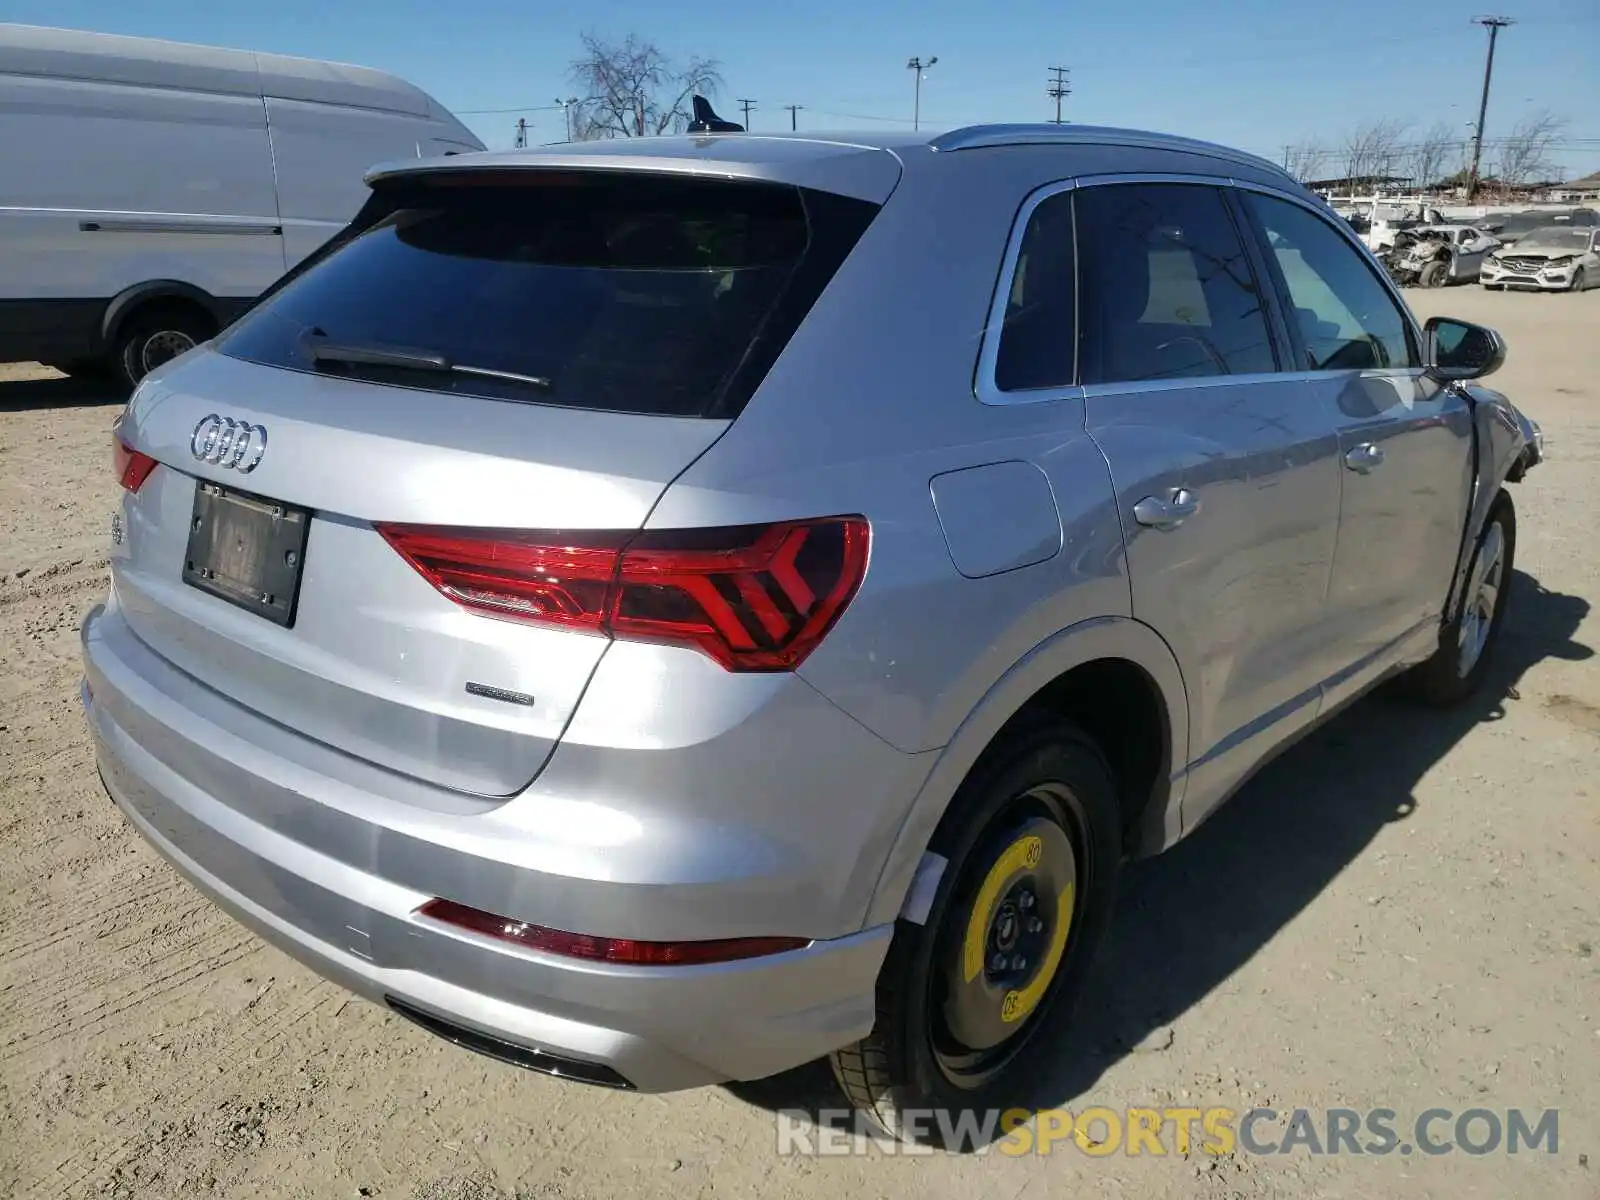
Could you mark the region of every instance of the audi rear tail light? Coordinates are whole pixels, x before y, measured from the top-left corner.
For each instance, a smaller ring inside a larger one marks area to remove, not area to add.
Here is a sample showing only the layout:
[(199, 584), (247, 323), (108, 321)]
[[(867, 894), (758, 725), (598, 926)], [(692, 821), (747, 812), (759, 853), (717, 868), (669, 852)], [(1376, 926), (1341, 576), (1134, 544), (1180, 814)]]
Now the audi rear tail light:
[(792, 671), (815, 649), (855, 595), (868, 565), (869, 525), (861, 516), (846, 516), (739, 527), (645, 532), (538, 532), (379, 524), (379, 533), (442, 594), (468, 608), (509, 618), (594, 632), (616, 638), (692, 646), (733, 672)]
[(644, 966), (675, 966), (727, 962), (793, 951), (809, 945), (809, 939), (793, 937), (750, 937), (695, 941), (661, 942), (611, 938), (565, 932), (523, 922), (436, 897), (416, 909), (416, 914), (434, 921), (550, 954), (595, 961)]
[(131, 448), (119, 436), (113, 434), (114, 468), (121, 486), (131, 493), (137, 493), (147, 478), (159, 464), (153, 457)]

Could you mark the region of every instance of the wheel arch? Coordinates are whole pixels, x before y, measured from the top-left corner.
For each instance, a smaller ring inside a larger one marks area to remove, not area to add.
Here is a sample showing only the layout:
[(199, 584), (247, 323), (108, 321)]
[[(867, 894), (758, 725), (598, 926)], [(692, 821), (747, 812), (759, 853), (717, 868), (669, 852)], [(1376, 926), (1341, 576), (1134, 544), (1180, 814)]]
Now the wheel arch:
[[(1136, 794), (1125, 796), (1124, 837), (1127, 848), (1137, 856), (1164, 850), (1180, 836), (1181, 781), (1175, 780), (1176, 768), (1189, 760), (1189, 715), (1187, 694), (1177, 662), (1166, 642), (1150, 627), (1128, 617), (1105, 617), (1082, 621), (1052, 636), (1020, 659), (991, 686), (944, 747), (902, 823), (882, 871), (867, 914), (867, 926), (893, 921), (903, 911), (916, 881), (918, 896), (925, 890), (917, 876), (926, 851), (964, 778), (1015, 721), (1038, 709), (1062, 713), (1090, 726), (1121, 721), (1128, 705), (1147, 705), (1132, 741), (1121, 746), (1124, 751), (1151, 756), (1137, 765), (1116, 762), (1117, 747), (1106, 748), (1121, 789), (1132, 779)], [(1087, 695), (1104, 695), (1108, 684), (1110, 702), (1099, 706), (1099, 718), (1078, 706)]]
[(201, 312), (219, 329), (225, 324), (223, 309), (218, 300), (203, 289), (179, 280), (161, 279), (142, 282), (126, 288), (110, 300), (102, 317), (100, 335), (103, 347), (113, 346), (122, 329), (129, 319), (142, 309), (161, 304), (179, 304)]

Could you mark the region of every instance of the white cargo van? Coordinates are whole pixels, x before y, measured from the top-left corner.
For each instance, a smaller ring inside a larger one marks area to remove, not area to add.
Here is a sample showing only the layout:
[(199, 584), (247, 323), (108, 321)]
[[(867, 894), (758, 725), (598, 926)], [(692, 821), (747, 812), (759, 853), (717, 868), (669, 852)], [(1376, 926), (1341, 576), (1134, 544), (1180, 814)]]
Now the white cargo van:
[(484, 148), (481, 142), (433, 98), (397, 77), (362, 67), (130, 37), (0, 24), (0, 361), (38, 360), (77, 370), (108, 364), (131, 384), (164, 360), (213, 335), (266, 287), (347, 223), (365, 199), (364, 172), (378, 162)]

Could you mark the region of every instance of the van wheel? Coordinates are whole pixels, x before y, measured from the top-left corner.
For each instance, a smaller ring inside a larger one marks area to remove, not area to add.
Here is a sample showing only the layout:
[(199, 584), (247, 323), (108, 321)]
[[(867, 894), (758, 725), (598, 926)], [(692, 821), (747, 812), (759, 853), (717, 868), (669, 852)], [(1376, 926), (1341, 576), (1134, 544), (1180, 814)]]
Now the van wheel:
[(833, 1070), (848, 1099), (893, 1138), (957, 1149), (978, 1148), (951, 1144), (961, 1110), (1027, 1107), (1036, 1066), (1055, 1057), (1047, 1047), (1062, 1036), (1110, 917), (1121, 855), (1119, 807), (1114, 779), (1098, 746), (1076, 726), (1054, 720), (1032, 722), (993, 746), (963, 785), (929, 848), (948, 860), (925, 925), (899, 922), (878, 981), (876, 1024), (868, 1037), (831, 1055)]
[(111, 361), (122, 382), (133, 388), (151, 371), (208, 339), (215, 333), (215, 325), (196, 311), (173, 307), (146, 310), (136, 313), (125, 322), (118, 335)]
[(1434, 259), (1423, 266), (1418, 276), (1418, 285), (1425, 288), (1434, 288), (1444, 286), (1448, 273), (1448, 264)]
[(1481, 684), (1498, 641), (1507, 611), (1516, 540), (1515, 509), (1509, 496), (1502, 492), (1492, 507), (1479, 536), (1454, 617), (1442, 628), (1438, 648), (1434, 655), (1402, 677), (1409, 691), (1421, 701), (1439, 706), (1453, 705), (1467, 699)]

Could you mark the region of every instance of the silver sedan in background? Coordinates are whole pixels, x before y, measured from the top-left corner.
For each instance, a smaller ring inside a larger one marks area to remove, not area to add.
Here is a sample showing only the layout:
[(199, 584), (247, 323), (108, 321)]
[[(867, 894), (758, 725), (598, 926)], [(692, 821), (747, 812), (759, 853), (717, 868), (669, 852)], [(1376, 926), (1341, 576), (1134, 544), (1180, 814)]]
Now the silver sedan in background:
[(1600, 285), (1600, 227), (1549, 226), (1535, 230), (1488, 257), (1481, 268), (1480, 282), (1489, 289), (1514, 288), (1558, 291), (1580, 291)]

